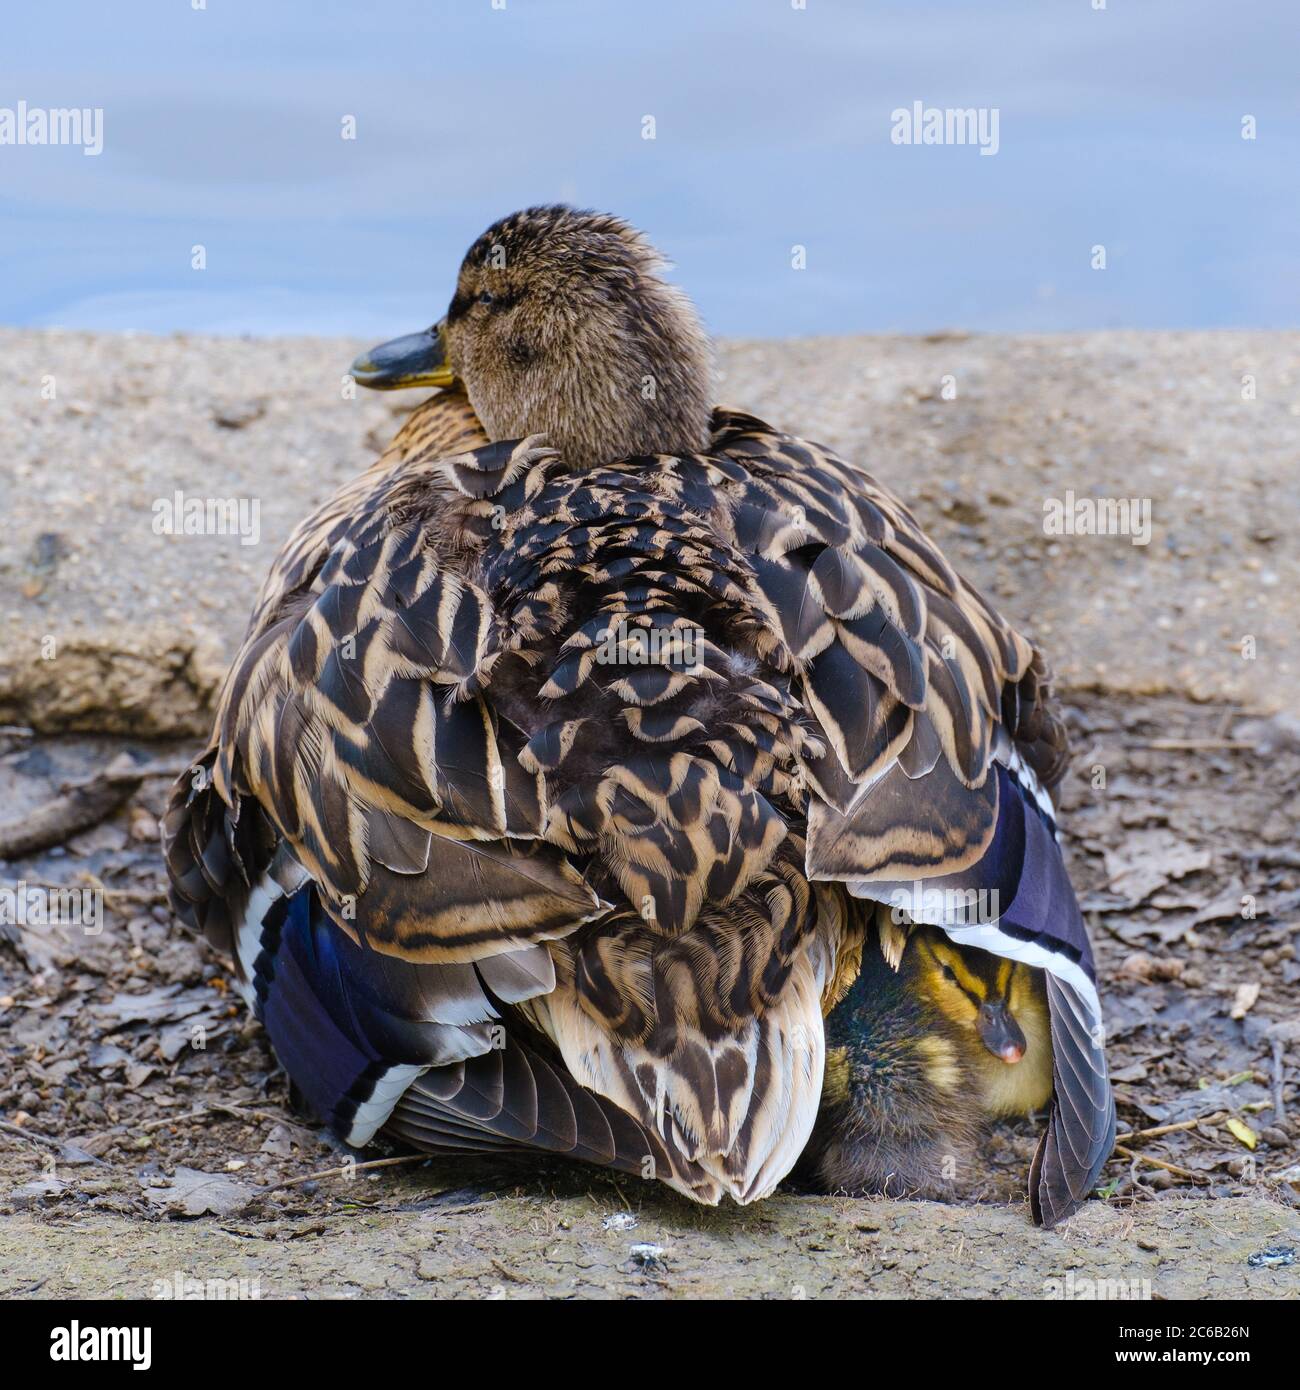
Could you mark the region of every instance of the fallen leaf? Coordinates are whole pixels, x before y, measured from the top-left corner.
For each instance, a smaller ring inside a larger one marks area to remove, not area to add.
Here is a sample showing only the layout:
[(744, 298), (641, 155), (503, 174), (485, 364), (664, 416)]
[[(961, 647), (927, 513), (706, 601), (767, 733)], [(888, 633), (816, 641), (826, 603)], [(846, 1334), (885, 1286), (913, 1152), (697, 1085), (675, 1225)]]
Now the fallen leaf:
[(1136, 942), (1144, 938), (1155, 938), (1160, 945), (1167, 946), (1187, 938), (1195, 915), (1187, 911), (1178, 912), (1165, 911), (1152, 915), (1154, 920), (1149, 921), (1134, 917), (1112, 918), (1106, 925), (1126, 942)]
[(108, 1004), (96, 1006), (95, 1012), (102, 1017), (114, 1019), (119, 1023), (154, 1022), (184, 1018), (203, 1009), (212, 1007), (213, 1001), (210, 991), (199, 989), (182, 992), (180, 986), (173, 983), (141, 994), (118, 993)]
[(226, 1025), (216, 1013), (207, 1013), (191, 1017), (186, 1021), (163, 1028), (159, 1034), (158, 1051), (161, 1057), (168, 1062), (174, 1061), (186, 1047), (193, 1044), (201, 1051), (210, 1042), (226, 1031)]
[(222, 1174), (212, 1174), (178, 1165), (169, 1184), (161, 1187), (146, 1186), (144, 1192), (147, 1200), (171, 1213), (186, 1216), (200, 1216), (209, 1213), (225, 1217), (246, 1206), (256, 1195), (252, 1189)]
[(148, 1064), (131, 1062), (125, 1069), (125, 1080), (129, 1090), (138, 1090), (154, 1073), (156, 1068)]
[(1127, 837), (1120, 847), (1106, 850), (1104, 857), (1110, 890), (1128, 897), (1131, 903), (1141, 902), (1170, 881), (1210, 867), (1211, 855), (1209, 850), (1196, 849), (1165, 828), (1138, 831)]
[(1242, 1121), (1234, 1117), (1230, 1117), (1225, 1122), (1225, 1126), (1244, 1146), (1253, 1151), (1256, 1147), (1257, 1137), (1254, 1131)]
[(1230, 1013), (1230, 1017), (1234, 1020), (1244, 1019), (1259, 997), (1261, 986), (1257, 981), (1252, 983), (1244, 983), (1238, 986)]
[(11, 1190), (8, 1195), (19, 1207), (31, 1204), (34, 1199), (61, 1194), (69, 1185), (56, 1177), (43, 1177), (29, 1182)]
[(267, 404), (264, 398), (241, 402), (233, 402), (214, 407), (212, 413), (213, 422), (219, 427), (230, 430), (240, 430), (262, 418), (266, 412)]
[(1147, 1066), (1142, 1061), (1136, 1061), (1120, 1069), (1115, 1069), (1110, 1072), (1110, 1078), (1112, 1082), (1133, 1083), (1146, 1079), (1149, 1073)]
[(97, 1043), (91, 1047), (87, 1059), (87, 1065), (94, 1070), (111, 1070), (124, 1066), (133, 1061), (130, 1055), (114, 1043)]
[(1232, 1089), (1221, 1083), (1206, 1083), (1203, 1088), (1186, 1092), (1167, 1101), (1139, 1103), (1139, 1108), (1156, 1123), (1174, 1123), (1208, 1116), (1218, 1111), (1241, 1110), (1244, 1102), (1248, 1103), (1254, 1100), (1268, 1101), (1268, 1092), (1254, 1083), (1245, 1083), (1244, 1087)]
[(1210, 922), (1243, 917), (1243, 906), (1244, 886), (1239, 879), (1234, 879), (1220, 895), (1204, 906), (1196, 913), (1194, 925), (1201, 925)]
[(1120, 973), (1146, 983), (1175, 980), (1183, 974), (1184, 964), (1181, 960), (1171, 959), (1156, 959), (1142, 952), (1131, 953), (1120, 966)]
[(59, 1150), (59, 1162), (71, 1166), (78, 1166), (95, 1163), (97, 1159), (96, 1155), (84, 1148), (72, 1143), (62, 1143)]
[(275, 1124), (260, 1146), (260, 1152), (284, 1159), (292, 1158), (294, 1150), (294, 1139), (293, 1132), (284, 1124)]

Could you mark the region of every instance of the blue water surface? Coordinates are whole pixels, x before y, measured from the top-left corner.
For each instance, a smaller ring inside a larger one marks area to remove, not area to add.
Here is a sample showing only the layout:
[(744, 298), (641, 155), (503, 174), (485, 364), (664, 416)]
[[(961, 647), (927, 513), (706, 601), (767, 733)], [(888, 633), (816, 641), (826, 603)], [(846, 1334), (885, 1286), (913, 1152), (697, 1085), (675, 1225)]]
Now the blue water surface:
[[(1296, 326), (1300, 310), (1300, 5), (1288, 0), (934, 0), (457, 0), (338, 3), (334, 0), (45, 0), (5, 11), (0, 106), (100, 108), (104, 151), (0, 144), (0, 323), (172, 332), (389, 334), (426, 324), (444, 308), (459, 255), (488, 221), (522, 204), (560, 200), (617, 211), (648, 230), (717, 333), (763, 336), (886, 331)], [(916, 104), (997, 112), (997, 154), (973, 146), (895, 143), (896, 112)]]

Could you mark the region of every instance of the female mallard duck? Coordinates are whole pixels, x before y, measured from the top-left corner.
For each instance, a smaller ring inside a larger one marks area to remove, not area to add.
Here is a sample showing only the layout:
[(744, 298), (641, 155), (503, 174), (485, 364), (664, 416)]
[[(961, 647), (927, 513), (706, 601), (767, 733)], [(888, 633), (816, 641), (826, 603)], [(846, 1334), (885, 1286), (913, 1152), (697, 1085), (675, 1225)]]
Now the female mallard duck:
[(824, 1077), (824, 1019), (857, 975), (870, 908), (906, 886), (997, 894), (999, 921), (970, 923), (957, 908), (932, 920), (952, 937), (1045, 971), (1056, 1085), (1051, 1119), (1030, 1179), (1035, 1216), (1055, 1222), (1085, 1198), (1113, 1142), (1113, 1118), (1088, 941), (1060, 857), (1049, 794), (1067, 760), (1040, 658), (954, 571), (900, 502), (856, 466), (735, 411), (709, 409), (709, 346), (686, 296), (659, 278), (660, 260), (642, 236), (615, 217), (538, 207), (497, 222), (467, 252), (446, 318), (433, 329), (374, 351), (353, 370), (370, 387), (455, 386), (417, 409), (383, 457), (298, 528), (273, 566), (223, 689), (211, 745), (174, 795), (164, 833), (177, 912), (233, 954), (280, 1061), (317, 1112), (352, 1145), (383, 1132), (435, 1152), (534, 1146), (654, 1176), (704, 1202), (769, 1194), (803, 1150), (817, 1118)]
[(893, 958), (883, 908), (878, 910), (883, 950), (865, 950), (861, 971), (826, 1021), (826, 1077), (819, 1120), (800, 1164), (805, 1180), (831, 1191), (943, 1197), (969, 1186), (976, 1136), (985, 1119), (1024, 1114), (1048, 1104), (1053, 1088), (1049, 1009), (1041, 971), (976, 948), (958, 946), (936, 927), (920, 927), (900, 939), (901, 960)]

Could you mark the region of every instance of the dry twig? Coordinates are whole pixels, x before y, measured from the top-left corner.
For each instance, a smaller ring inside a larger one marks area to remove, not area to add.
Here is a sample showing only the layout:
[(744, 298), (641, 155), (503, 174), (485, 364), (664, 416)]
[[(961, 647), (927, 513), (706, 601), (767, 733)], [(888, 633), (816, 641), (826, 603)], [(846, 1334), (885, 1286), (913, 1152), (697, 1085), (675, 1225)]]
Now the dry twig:
[(1197, 1182), (1209, 1182), (1208, 1177), (1145, 1154), (1135, 1151), (1116, 1143), (1115, 1152), (1135, 1161), (1146, 1163), (1175, 1175)]
[(1136, 1139), (1154, 1137), (1194, 1128), (1202, 1123), (1212, 1124), (1221, 1122), (1227, 1117), (1228, 1111), (1218, 1111), (1211, 1114), (1185, 1121), (1117, 1135), (1117, 1143), (1123, 1143)]
[(353, 1164), (344, 1165), (267, 1185), (262, 1191), (269, 1191), (299, 1185), (318, 1180), (373, 1169), (426, 1160), (431, 1156), (426, 1153), (403, 1155)]

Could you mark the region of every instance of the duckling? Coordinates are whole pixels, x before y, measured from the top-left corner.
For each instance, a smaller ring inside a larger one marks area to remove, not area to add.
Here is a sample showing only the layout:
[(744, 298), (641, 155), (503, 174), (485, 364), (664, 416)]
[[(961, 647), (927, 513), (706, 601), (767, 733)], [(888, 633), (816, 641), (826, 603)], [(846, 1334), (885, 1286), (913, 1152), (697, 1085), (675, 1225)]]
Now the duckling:
[(1023, 963), (976, 948), (958, 946), (935, 928), (921, 928), (914, 932), (910, 945), (915, 986), (955, 1028), (983, 1114), (991, 1117), (1025, 1115), (1047, 1104), (1052, 1095), (1052, 1049), (1045, 987), (1040, 973)]
[(975, 1145), (982, 1125), (990, 1118), (1026, 1114), (1048, 1103), (1052, 1094), (1052, 1057), (1046, 993), (1040, 975), (1025, 964), (953, 943), (939, 928), (912, 928), (898, 961), (891, 963), (889, 951), (867, 951), (858, 977), (826, 1019), (827, 1063), (821, 1114), (802, 1165), (805, 1178), (826, 1190), (948, 1199), (971, 1187)]
[(855, 987), (874, 905), (914, 878), (1000, 894), (1002, 925), (939, 923), (968, 944), (1045, 971), (1054, 1067), (1052, 1112), (1030, 1179), (1036, 1220), (1058, 1221), (1088, 1195), (1114, 1131), (1088, 944), (1059, 853), (1051, 795), (1067, 759), (1043, 658), (960, 577), (898, 499), (855, 464), (734, 409), (710, 409), (710, 353), (697, 315), (643, 235), (611, 215), (543, 206), (502, 218), (469, 247), (446, 316), (432, 328), (363, 354), (352, 373), (369, 388), (437, 387), (380, 458), (300, 524), (274, 562), (221, 693), (210, 743), (174, 790), (163, 832), (175, 911), (226, 953), (281, 1063), (317, 1115), (352, 1146), (383, 1136), (436, 1154), (523, 1147), (615, 1166), (709, 1203), (765, 1197), (793, 1167), (818, 1122), (825, 1076), (825, 1016)]

